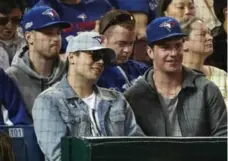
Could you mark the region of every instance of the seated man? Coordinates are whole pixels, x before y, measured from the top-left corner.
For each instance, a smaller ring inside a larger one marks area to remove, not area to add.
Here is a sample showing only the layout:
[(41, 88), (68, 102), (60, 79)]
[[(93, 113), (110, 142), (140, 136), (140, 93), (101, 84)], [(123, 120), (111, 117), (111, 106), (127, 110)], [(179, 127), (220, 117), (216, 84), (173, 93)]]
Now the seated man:
[(104, 15), (100, 21), (100, 25), (99, 32), (104, 35), (103, 45), (114, 50), (116, 54), (116, 60), (111, 65), (105, 66), (104, 71), (98, 81), (98, 86), (106, 88), (110, 88), (115, 89), (121, 92), (123, 92), (131, 86), (132, 86), (138, 77), (144, 74), (144, 73), (148, 68), (144, 63), (140, 63), (129, 59), (132, 53), (134, 42), (136, 38), (136, 33), (135, 29), (136, 22), (134, 18), (131, 14), (126, 11), (120, 10), (111, 10)]
[(25, 101), (26, 107), (31, 115), (32, 108), (35, 98), (44, 90), (57, 82), (61, 80), (62, 77), (65, 72), (65, 63), (59, 59), (59, 54), (61, 46), (61, 31), (62, 29), (70, 26), (70, 23), (61, 21), (58, 15), (55, 10), (47, 6), (38, 6), (29, 10), (23, 17), (22, 25), (26, 41), (27, 41), (27, 46), (24, 47), (17, 51), (10, 68), (8, 68), (7, 72), (16, 82)]
[(115, 57), (114, 51), (108, 48), (102, 47), (100, 34), (93, 32), (83, 32), (70, 40), (67, 48), (68, 58), (68, 69), (67, 74), (61, 81), (40, 94), (36, 99), (33, 109), (33, 115), (35, 132), (40, 146), (47, 159), (53, 161), (61, 161), (61, 151), (60, 144), (62, 136), (134, 136), (143, 135), (142, 131), (136, 123), (134, 115), (131, 108), (121, 93), (114, 91), (102, 88), (96, 86), (96, 82), (103, 70), (105, 65), (108, 65)]
[(14, 83), (12, 79), (0, 68), (0, 106), (1, 110), (0, 115), (0, 125), (6, 125), (10, 126), (15, 125), (28, 125), (32, 124), (32, 121), (27, 112), (25, 106), (24, 102), (17, 87)]
[(125, 93), (126, 98), (129, 102), (133, 109), (138, 123), (146, 135), (155, 136), (176, 136), (180, 137), (185, 136), (227, 136), (227, 114), (225, 102), (219, 89), (214, 83), (206, 79), (203, 74), (192, 70), (182, 66), (183, 56), (183, 37), (186, 35), (181, 32), (180, 24), (174, 18), (168, 17), (160, 17), (150, 23), (147, 28), (147, 39), (149, 43), (148, 50), (148, 54), (153, 60), (154, 68), (147, 71), (144, 76), (137, 81), (136, 84)]

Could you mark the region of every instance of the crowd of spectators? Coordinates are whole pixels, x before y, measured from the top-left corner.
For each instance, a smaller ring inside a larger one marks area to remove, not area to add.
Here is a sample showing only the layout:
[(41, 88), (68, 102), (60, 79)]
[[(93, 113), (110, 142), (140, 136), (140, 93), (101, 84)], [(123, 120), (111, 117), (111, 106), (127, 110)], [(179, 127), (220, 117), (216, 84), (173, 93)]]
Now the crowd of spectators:
[[(65, 136), (157, 136), (187, 137), (206, 136), (227, 136), (228, 79), (227, 74), (227, 0), (221, 0), (20, 0), (0, 1), (0, 113), (0, 148), (5, 145), (3, 158), (15, 159), (10, 153), (11, 149), (10, 138), (1, 132), (1, 126), (33, 125), (38, 143), (47, 161), (61, 161), (61, 138)], [(3, 139), (8, 141), (2, 144)]]

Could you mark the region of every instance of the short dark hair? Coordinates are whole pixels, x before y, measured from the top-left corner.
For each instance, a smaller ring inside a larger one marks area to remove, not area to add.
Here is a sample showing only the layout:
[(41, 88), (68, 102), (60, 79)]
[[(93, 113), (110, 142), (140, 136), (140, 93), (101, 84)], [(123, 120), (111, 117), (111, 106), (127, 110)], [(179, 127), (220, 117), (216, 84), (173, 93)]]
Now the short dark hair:
[(122, 10), (118, 10), (117, 9), (109, 11), (101, 18), (101, 19), (99, 23), (99, 32), (100, 34), (104, 34), (106, 30), (107, 30), (113, 26), (118, 25), (128, 29), (131, 30), (135, 29), (136, 23), (134, 16), (130, 13), (126, 11)]
[(16, 8), (20, 9), (22, 13), (24, 12), (26, 5), (25, 6), (25, 2), (24, 0), (20, 1), (22, 0), (18, 1), (20, 0), (1, 0), (0, 3), (0, 13), (3, 14), (9, 14), (12, 10)]
[[(157, 11), (157, 15), (158, 17), (165, 16), (164, 12), (165, 12), (172, 1), (173, 0), (160, 0), (158, 4), (158, 6), (156, 10)], [(191, 1), (194, 2), (194, 0)]]
[(226, 7), (227, 9), (227, 0), (216, 0), (215, 2), (214, 0), (213, 6), (216, 17), (218, 18), (221, 23), (224, 23), (225, 19), (225, 17), (223, 11)]

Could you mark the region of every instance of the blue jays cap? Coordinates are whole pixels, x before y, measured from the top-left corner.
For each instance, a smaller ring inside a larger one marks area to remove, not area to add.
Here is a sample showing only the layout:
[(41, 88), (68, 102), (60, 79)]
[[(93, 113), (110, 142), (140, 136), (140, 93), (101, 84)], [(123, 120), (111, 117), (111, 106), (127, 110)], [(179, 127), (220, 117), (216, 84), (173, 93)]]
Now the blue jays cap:
[(146, 33), (147, 40), (149, 44), (152, 44), (158, 41), (163, 40), (169, 38), (180, 36), (180, 37), (187, 36), (181, 30), (179, 22), (175, 19), (171, 17), (159, 17), (154, 20), (147, 26)]
[(70, 27), (70, 23), (65, 21), (60, 21), (59, 15), (58, 14), (54, 9), (49, 7), (50, 6), (42, 5), (37, 5), (39, 6), (35, 6), (28, 11), (28, 12), (24, 14), (22, 21), (22, 27), (24, 32), (28, 31), (41, 29), (47, 27), (55, 25), (57, 25), (61, 28), (65, 28)]

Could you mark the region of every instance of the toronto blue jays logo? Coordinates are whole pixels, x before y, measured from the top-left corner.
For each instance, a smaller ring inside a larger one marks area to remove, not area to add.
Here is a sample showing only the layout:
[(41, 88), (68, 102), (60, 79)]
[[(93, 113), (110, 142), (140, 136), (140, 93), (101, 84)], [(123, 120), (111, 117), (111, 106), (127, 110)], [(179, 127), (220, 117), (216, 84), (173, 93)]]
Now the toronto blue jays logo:
[(48, 9), (41, 14), (46, 15), (47, 15), (52, 19), (54, 20), (55, 17), (58, 16), (57, 12), (55, 10), (51, 9)]
[(81, 19), (82, 21), (86, 21), (84, 20), (88, 17), (83, 13), (77, 16), (77, 18)]
[(170, 20), (166, 21), (160, 24), (159, 27), (163, 27), (166, 28), (170, 33), (171, 31), (171, 29), (175, 26), (175, 22), (173, 20)]
[(100, 36), (94, 36), (93, 39), (96, 39), (101, 45), (104, 41), (104, 37)]

